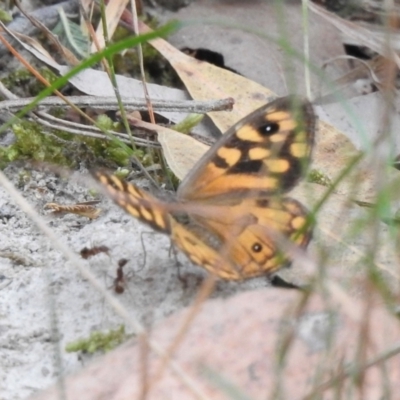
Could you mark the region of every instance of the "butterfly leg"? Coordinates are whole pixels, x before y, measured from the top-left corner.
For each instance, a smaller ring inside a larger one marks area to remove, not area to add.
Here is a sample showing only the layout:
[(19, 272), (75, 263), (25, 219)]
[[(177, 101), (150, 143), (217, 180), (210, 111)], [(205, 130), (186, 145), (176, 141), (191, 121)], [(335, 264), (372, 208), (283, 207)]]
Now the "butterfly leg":
[(185, 290), (186, 289), (188, 285), (186, 277), (181, 273), (182, 264), (181, 263), (178, 259), (178, 257), (176, 247), (175, 247), (173, 242), (172, 241), (170, 242), (169, 255), (170, 257), (173, 256), (178, 273), (177, 272), (178, 278), (183, 284)]

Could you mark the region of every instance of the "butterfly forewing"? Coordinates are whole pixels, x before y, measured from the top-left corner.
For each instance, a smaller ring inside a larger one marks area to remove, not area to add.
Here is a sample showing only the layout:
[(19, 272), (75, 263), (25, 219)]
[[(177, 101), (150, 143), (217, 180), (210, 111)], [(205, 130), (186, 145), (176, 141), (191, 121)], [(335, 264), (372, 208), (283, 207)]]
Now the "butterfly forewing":
[(314, 140), (315, 122), (315, 117), (310, 103), (293, 97), (286, 97), (274, 101), (260, 108), (237, 123), (222, 136), (201, 159), (185, 178), (178, 189), (178, 198), (184, 200), (209, 200), (218, 197), (231, 196), (251, 196), (268, 195), (285, 192), (293, 187), (304, 172), (309, 163)]
[(166, 233), (170, 233), (170, 217), (164, 210), (160, 201), (150, 194), (134, 185), (125, 182), (114, 176), (99, 171), (94, 173), (95, 178), (104, 186), (112, 200), (116, 203), (128, 213), (149, 225), (154, 229)]

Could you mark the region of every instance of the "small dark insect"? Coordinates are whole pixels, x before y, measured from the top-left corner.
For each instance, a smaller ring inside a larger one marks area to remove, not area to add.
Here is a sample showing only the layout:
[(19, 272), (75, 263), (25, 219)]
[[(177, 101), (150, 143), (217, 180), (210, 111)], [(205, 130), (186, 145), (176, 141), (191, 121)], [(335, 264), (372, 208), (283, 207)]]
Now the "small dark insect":
[(115, 279), (114, 280), (113, 286), (114, 290), (117, 294), (121, 294), (124, 292), (125, 288), (125, 279), (123, 269), (123, 267), (127, 264), (128, 260), (123, 258), (118, 261), (117, 275)]
[(103, 245), (99, 246), (95, 246), (91, 248), (84, 247), (80, 252), (81, 257), (85, 259), (87, 259), (91, 257), (100, 253), (107, 253), (105, 254), (109, 255), (109, 250), (110, 250), (107, 246)]

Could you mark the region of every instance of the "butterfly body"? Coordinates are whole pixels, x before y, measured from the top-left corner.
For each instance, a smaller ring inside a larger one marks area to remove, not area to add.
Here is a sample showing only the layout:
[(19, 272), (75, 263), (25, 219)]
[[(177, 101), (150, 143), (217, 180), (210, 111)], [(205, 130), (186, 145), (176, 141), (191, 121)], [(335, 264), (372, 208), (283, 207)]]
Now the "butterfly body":
[[(311, 104), (293, 97), (286, 97), (267, 104), (247, 116), (232, 127), (210, 148), (183, 180), (178, 189), (176, 200), (169, 203), (163, 202), (135, 186), (121, 181), (116, 177), (101, 173), (95, 174), (116, 203), (132, 215), (160, 231), (169, 234), (173, 242), (194, 262), (222, 279), (239, 280), (273, 273), (291, 260), (284, 249), (291, 246), (306, 247), (311, 237), (311, 228), (307, 226), (307, 210), (297, 201), (283, 195), (299, 181), (309, 163), (314, 140), (315, 118)], [(178, 214), (187, 215), (194, 224), (201, 228), (202, 234), (179, 222)]]

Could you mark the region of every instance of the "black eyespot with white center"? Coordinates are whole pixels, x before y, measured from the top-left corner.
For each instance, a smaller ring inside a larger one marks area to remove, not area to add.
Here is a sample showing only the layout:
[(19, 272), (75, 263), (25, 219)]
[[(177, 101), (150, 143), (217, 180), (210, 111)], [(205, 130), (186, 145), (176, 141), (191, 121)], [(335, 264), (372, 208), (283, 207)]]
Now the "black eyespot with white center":
[(258, 253), (262, 251), (262, 245), (259, 243), (254, 243), (252, 246), (252, 251), (256, 253)]
[(259, 133), (264, 136), (270, 136), (278, 132), (280, 128), (279, 124), (275, 122), (269, 122), (265, 124), (258, 129)]

